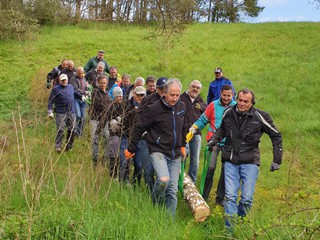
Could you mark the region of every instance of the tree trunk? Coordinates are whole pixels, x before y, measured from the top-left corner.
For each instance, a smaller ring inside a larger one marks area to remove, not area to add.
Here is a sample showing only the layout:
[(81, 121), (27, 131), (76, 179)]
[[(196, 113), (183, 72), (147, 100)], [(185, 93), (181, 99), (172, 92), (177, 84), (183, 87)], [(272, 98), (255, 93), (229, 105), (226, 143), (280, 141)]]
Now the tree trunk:
[(189, 176), (185, 174), (184, 175), (183, 187), (184, 191), (184, 198), (187, 203), (191, 209), (195, 219), (195, 221), (200, 222), (204, 222), (206, 219), (210, 214), (210, 209), (208, 205), (204, 200)]

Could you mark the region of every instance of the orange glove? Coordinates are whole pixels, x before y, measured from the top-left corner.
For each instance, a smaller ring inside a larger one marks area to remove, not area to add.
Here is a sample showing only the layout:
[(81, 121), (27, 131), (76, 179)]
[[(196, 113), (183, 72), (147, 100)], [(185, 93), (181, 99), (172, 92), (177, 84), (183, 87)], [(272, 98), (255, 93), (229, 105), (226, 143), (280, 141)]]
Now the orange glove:
[(185, 160), (187, 155), (186, 154), (186, 147), (181, 147), (181, 149), (182, 161), (184, 161)]
[(131, 153), (126, 149), (125, 148), (124, 152), (126, 160), (128, 160), (134, 156), (135, 154), (136, 153)]

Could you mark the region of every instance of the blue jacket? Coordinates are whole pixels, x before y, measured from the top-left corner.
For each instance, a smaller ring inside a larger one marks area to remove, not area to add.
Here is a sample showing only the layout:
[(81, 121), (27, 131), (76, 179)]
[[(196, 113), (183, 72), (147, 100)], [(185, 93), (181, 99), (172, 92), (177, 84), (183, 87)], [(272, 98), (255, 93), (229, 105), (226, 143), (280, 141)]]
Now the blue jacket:
[(69, 84), (65, 87), (64, 87), (59, 84), (53, 88), (50, 94), (48, 102), (48, 110), (52, 110), (53, 103), (55, 106), (55, 112), (58, 113), (73, 113), (75, 112), (74, 105), (74, 96), (81, 97), (81, 94), (74, 91), (74, 87), (70, 84)]
[(234, 98), (236, 95), (236, 93), (232, 83), (231, 80), (228, 79), (224, 77), (220, 77), (222, 78), (217, 78), (211, 82), (209, 88), (207, 98), (207, 104), (208, 106), (211, 102), (216, 100), (219, 99), (222, 86), (224, 85), (228, 85), (232, 86), (232, 90), (234, 94)]

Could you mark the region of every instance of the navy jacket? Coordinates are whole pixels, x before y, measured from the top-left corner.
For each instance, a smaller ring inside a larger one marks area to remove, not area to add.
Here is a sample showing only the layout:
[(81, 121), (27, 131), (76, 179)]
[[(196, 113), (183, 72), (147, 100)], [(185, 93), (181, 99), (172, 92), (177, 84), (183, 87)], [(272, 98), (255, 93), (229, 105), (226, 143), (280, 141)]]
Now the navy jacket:
[(217, 78), (211, 82), (209, 88), (207, 98), (207, 104), (208, 106), (211, 102), (216, 100), (219, 99), (222, 86), (224, 85), (228, 85), (232, 86), (233, 91), (234, 95), (235, 98), (236, 94), (236, 93), (232, 83), (230, 80), (222, 76), (221, 78)]
[(82, 97), (80, 96), (82, 95), (74, 91), (74, 87), (70, 84), (64, 87), (59, 84), (53, 88), (50, 94), (48, 102), (48, 110), (52, 110), (53, 104), (55, 105), (55, 112), (58, 113), (73, 113), (75, 112), (74, 105), (74, 96)]

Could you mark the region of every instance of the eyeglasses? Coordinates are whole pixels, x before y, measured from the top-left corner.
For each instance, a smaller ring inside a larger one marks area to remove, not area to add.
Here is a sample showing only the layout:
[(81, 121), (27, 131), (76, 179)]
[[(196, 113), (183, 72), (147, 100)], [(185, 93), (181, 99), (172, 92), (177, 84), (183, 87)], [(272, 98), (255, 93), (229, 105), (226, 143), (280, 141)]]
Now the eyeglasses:
[(192, 88), (200, 90), (198, 89), (202, 88), (199, 86), (191, 85)]

